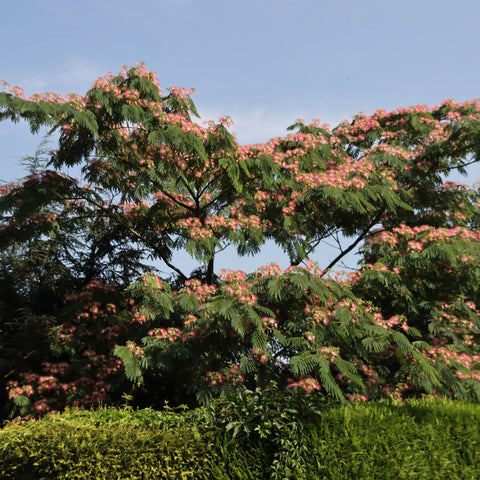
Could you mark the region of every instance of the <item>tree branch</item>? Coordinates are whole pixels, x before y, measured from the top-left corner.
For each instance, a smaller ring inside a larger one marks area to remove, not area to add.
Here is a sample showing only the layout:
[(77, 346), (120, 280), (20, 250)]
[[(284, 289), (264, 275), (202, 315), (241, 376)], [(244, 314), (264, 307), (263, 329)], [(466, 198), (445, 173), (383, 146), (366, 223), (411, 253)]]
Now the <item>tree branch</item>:
[(342, 250), (338, 256), (327, 266), (322, 275), (323, 276), (330, 270), (335, 266), (335, 264), (356, 247), (368, 234), (371, 229), (378, 221), (381, 217), (381, 213), (374, 218), (374, 219), (363, 231), (359, 237), (348, 247), (344, 250)]

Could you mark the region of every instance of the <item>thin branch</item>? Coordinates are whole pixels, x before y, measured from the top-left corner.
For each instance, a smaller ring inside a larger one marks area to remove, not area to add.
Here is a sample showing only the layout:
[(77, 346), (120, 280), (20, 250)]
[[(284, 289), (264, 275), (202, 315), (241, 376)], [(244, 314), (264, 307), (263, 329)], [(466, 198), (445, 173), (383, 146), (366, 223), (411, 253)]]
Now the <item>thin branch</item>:
[(200, 192), (200, 196), (204, 194), (217, 180), (226, 174), (226, 172), (225, 171), (221, 171), (216, 175), (214, 175), (212, 179), (208, 182), (206, 183), (204, 187)]
[(173, 270), (180, 276), (182, 280), (187, 280), (188, 278), (183, 272), (172, 264), (165, 258), (162, 255), (161, 258), (167, 266)]
[(152, 179), (150, 175), (148, 175), (149, 180), (151, 181), (153, 185), (161, 191), (163, 195), (167, 197), (176, 204), (184, 208), (193, 212), (196, 210), (195, 208), (183, 203), (165, 191), (163, 190), (163, 186), (160, 186), (156, 181)]
[(438, 172), (445, 172), (459, 169), (479, 162), (479, 160), (477, 159), (473, 159), (473, 160), (468, 162), (456, 165), (450, 166), (452, 167), (447, 167), (443, 169), (438, 170)]
[(378, 221), (381, 217), (381, 213), (374, 218), (374, 219), (363, 231), (357, 239), (348, 247), (344, 250), (342, 250), (338, 256), (327, 266), (322, 275), (323, 276), (333, 268), (337, 262), (338, 262), (346, 255), (351, 251), (364, 239), (365, 239), (371, 229)]

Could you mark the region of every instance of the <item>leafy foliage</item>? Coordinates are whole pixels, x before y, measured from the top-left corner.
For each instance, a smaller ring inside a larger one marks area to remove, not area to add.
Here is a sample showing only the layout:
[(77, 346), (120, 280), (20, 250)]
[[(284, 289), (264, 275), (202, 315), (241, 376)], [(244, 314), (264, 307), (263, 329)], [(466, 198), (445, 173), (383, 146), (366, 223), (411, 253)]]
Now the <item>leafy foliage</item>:
[[(480, 107), (477, 101), (405, 108), (359, 115), (331, 130), (326, 124), (297, 122), (289, 135), (256, 145), (240, 146), (228, 129), (231, 121), (225, 116), (203, 128), (193, 121), (197, 114), (190, 92), (173, 86), (164, 94), (154, 74), (141, 64), (98, 79), (85, 96), (44, 94), (26, 99), (18, 86), (0, 93), (0, 120), (27, 120), (33, 133), (46, 126), (59, 137), (58, 148), (48, 154), (44, 165), (36, 160), (28, 177), (0, 188), (0, 316), (0, 350), (5, 402), (4, 416), (39, 414), (74, 403), (119, 402), (123, 392), (133, 396), (135, 405), (161, 406), (166, 399), (175, 404), (199, 405), (221, 395), (267, 388), (273, 380), (281, 391), (302, 390), (341, 402), (427, 395), (479, 398), (479, 200), (479, 190), (448, 181), (447, 175), (479, 160)], [(215, 269), (215, 254), (232, 244), (240, 255), (256, 254), (270, 238), (288, 254), (292, 266), (284, 270), (273, 264), (251, 272)], [(324, 269), (308, 260), (313, 252), (342, 236), (351, 243)], [(331, 274), (346, 254), (361, 245), (360, 267), (347, 275)], [(199, 265), (192, 273), (182, 271), (173, 261), (175, 251), (186, 251)], [(77, 168), (81, 181), (66, 173)]]
[[(258, 389), (254, 391), (242, 391), (228, 398), (220, 398), (210, 404), (209, 409), (219, 432), (226, 431), (236, 440), (245, 440), (245, 444), (261, 443), (266, 454), (272, 457), (269, 462), (271, 466), (270, 479), (305, 478), (306, 470), (306, 460), (310, 453), (306, 437), (308, 431), (320, 424), (321, 412), (314, 398), (309, 396), (303, 391), (291, 391), (287, 393), (279, 391), (275, 382), (271, 382), (266, 390)], [(219, 435), (222, 440), (225, 435)]]
[(411, 399), (404, 402), (375, 402), (322, 409), (320, 418), (315, 398), (305, 393), (286, 394), (274, 390), (247, 392), (237, 397), (216, 400), (208, 407), (178, 413), (168, 408), (161, 412), (150, 409), (102, 409), (95, 411), (68, 410), (62, 414), (56, 413), (22, 425), (8, 424), (0, 432), (0, 475), (6, 479), (45, 478), (86, 478), (205, 479), (253, 480), (260, 478), (302, 479), (335, 478), (343, 479), (448, 478), (476, 479), (480, 466), (478, 451), (480, 440), (478, 427), (480, 412), (479, 404), (431, 399)]

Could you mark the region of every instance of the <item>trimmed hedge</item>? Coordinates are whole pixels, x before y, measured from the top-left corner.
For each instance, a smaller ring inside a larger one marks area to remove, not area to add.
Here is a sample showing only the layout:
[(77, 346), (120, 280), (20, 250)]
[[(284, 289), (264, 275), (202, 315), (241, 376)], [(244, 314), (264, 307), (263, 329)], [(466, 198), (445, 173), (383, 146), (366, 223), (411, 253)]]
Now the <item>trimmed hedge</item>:
[(373, 480), (400, 479), (455, 479), (476, 480), (480, 479), (480, 405), (442, 400), (411, 400), (401, 404), (368, 404), (356, 405), (351, 408), (335, 408), (325, 412), (320, 427), (310, 431), (316, 464), (309, 463), (309, 470), (312, 478)]
[(127, 411), (108, 409), (95, 412), (77, 411), (49, 415), (38, 421), (30, 421), (23, 425), (7, 425), (0, 433), (0, 478), (24, 480), (55, 479), (95, 480), (132, 479), (214, 479), (229, 480), (233, 478), (255, 480), (262, 477), (263, 472), (253, 466), (261, 460), (259, 450), (246, 453), (227, 463), (222, 456), (222, 449), (217, 449), (214, 444), (214, 429), (197, 428), (192, 416), (151, 410)]
[(253, 430), (251, 436), (232, 439), (228, 431), (218, 426), (218, 419), (214, 422), (205, 409), (178, 413), (147, 410), (134, 411), (107, 409), (94, 412), (70, 411), (20, 425), (8, 424), (0, 432), (0, 479), (109, 479), (258, 479), (271, 478), (328, 479), (457, 479), (474, 480), (480, 477), (480, 405), (440, 400), (412, 400), (401, 404), (377, 403), (331, 408), (324, 411), (320, 425), (311, 425), (298, 440), (301, 446), (303, 467), (301, 476), (285, 473), (281, 478), (272, 467), (272, 458), (278, 458), (278, 444), (267, 438), (260, 438)]

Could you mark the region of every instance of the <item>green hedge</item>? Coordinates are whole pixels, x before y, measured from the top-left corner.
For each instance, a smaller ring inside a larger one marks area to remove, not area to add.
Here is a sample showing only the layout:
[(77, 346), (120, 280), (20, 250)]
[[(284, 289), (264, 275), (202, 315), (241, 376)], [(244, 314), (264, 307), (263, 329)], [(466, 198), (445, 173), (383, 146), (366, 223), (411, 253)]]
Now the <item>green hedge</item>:
[(108, 409), (91, 412), (70, 411), (20, 425), (6, 425), (0, 432), (0, 478), (5, 479), (191, 479), (261, 479), (265, 478), (334, 479), (450, 479), (480, 479), (480, 417), (480, 405), (439, 400), (414, 400), (399, 404), (364, 404), (326, 409), (323, 413), (321, 423), (304, 429), (298, 443), (301, 447), (303, 466), (301, 475), (284, 471), (283, 476), (271, 463), (282, 456), (273, 450), (282, 446), (267, 437), (260, 437), (254, 428), (248, 437), (233, 438), (209, 416), (207, 410), (188, 411), (180, 414), (150, 410), (132, 411)]
[(255, 468), (244, 468), (248, 465), (255, 465), (262, 458), (255, 458), (259, 450), (240, 455), (232, 461), (225, 462), (221, 455), (224, 449), (216, 448), (214, 430), (195, 426), (194, 416), (145, 410), (131, 412), (110, 409), (94, 412), (69, 412), (45, 416), (42, 420), (28, 422), (24, 425), (7, 425), (0, 433), (0, 479), (76, 479), (80, 480), (145, 479), (255, 479), (262, 478), (263, 472)]
[(351, 408), (336, 408), (325, 412), (320, 427), (311, 431), (311, 439), (315, 456), (315, 464), (309, 463), (311, 478), (344, 479), (419, 479), (452, 480), (456, 479), (475, 480), (480, 479), (480, 405), (440, 400), (411, 400), (401, 404), (386, 404), (358, 405)]

